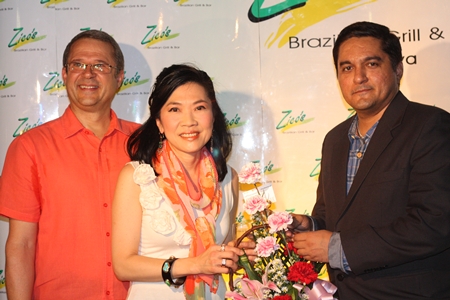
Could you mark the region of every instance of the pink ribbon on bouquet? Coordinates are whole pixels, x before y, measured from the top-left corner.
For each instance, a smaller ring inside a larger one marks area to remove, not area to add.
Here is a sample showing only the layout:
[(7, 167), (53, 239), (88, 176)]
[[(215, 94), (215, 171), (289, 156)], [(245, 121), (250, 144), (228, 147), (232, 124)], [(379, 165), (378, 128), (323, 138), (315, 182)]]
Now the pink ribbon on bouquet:
[(313, 284), (313, 286), (311, 290), (309, 287), (298, 284), (293, 285), (299, 292), (304, 288), (305, 293), (309, 296), (309, 300), (334, 300), (333, 294), (337, 291), (337, 287), (330, 282), (319, 279), (317, 279)]

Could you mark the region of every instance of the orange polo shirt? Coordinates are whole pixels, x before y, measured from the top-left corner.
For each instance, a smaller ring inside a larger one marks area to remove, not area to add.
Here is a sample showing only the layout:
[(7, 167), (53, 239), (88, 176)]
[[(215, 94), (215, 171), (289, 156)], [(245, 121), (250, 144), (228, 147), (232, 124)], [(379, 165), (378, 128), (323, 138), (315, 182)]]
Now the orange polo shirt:
[(126, 150), (126, 142), (130, 134), (140, 125), (119, 119), (111, 109), (111, 122), (106, 135), (100, 140), (89, 130), (83, 127), (69, 107), (62, 116), (33, 129), (16, 138), (9, 147), (0, 181), (0, 214), (19, 220), (38, 223), (37, 245), (36, 250), (34, 295), (35, 299), (75, 299), (79, 300), (126, 299), (128, 283), (121, 282), (115, 277), (111, 263), (111, 205), (119, 172), (129, 159)]

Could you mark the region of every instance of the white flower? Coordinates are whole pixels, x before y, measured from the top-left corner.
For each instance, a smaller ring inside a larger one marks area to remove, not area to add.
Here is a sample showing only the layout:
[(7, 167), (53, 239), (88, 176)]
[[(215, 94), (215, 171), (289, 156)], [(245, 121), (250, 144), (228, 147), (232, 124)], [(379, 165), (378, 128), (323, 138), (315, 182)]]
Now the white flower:
[(133, 177), (134, 182), (140, 185), (145, 185), (156, 179), (156, 176), (154, 171), (152, 167), (148, 164), (141, 164), (136, 167), (136, 168), (134, 172)]
[(144, 209), (149, 209), (153, 210), (159, 208), (162, 200), (164, 199), (158, 189), (158, 187), (155, 183), (155, 185), (147, 186), (141, 186), (140, 201), (141, 204)]
[(150, 223), (151, 227), (157, 232), (163, 234), (169, 234), (173, 232), (176, 228), (176, 226), (175, 222), (173, 218), (167, 211), (163, 210), (158, 210), (151, 214)]

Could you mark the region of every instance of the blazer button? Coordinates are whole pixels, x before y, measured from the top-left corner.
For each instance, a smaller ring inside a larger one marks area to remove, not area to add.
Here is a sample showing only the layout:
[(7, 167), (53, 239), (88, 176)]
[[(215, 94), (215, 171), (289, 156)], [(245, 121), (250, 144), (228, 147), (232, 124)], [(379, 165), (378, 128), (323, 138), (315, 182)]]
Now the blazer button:
[(340, 272), (337, 276), (337, 278), (339, 281), (343, 281), (345, 277), (345, 275), (341, 273)]

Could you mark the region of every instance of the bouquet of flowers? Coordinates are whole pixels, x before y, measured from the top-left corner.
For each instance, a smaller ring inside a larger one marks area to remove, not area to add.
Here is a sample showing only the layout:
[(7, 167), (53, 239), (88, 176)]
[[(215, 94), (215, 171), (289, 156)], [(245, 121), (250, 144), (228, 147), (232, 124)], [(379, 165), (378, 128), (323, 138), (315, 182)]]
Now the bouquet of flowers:
[(239, 174), (239, 182), (254, 185), (257, 193), (253, 196), (245, 199), (244, 208), (245, 212), (251, 216), (252, 227), (237, 240), (237, 244), (248, 235), (252, 234), (256, 242), (257, 257), (254, 263), (250, 263), (246, 255), (240, 256), (239, 263), (245, 270), (244, 276), (233, 281), (230, 273), (230, 290), (226, 294), (226, 298), (237, 300), (251, 299), (260, 300), (272, 299), (277, 300), (322, 299), (333, 299), (333, 293), (337, 290), (331, 283), (318, 279), (325, 263), (307, 261), (297, 254), (292, 242), (288, 241), (286, 234), (288, 227), (293, 221), (292, 216), (287, 212), (275, 212), (270, 209), (272, 202), (267, 196), (258, 189), (258, 185), (261, 180), (261, 167), (259, 163), (249, 163), (244, 166)]

